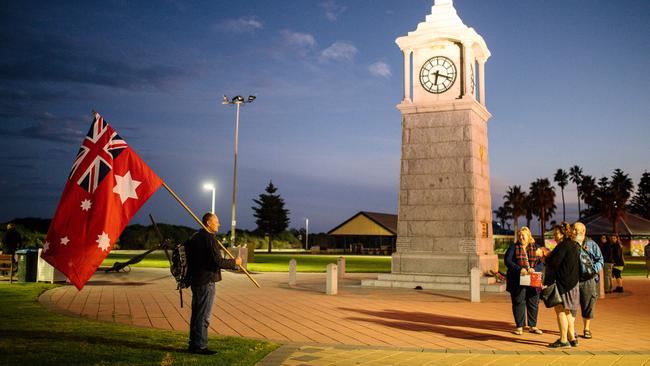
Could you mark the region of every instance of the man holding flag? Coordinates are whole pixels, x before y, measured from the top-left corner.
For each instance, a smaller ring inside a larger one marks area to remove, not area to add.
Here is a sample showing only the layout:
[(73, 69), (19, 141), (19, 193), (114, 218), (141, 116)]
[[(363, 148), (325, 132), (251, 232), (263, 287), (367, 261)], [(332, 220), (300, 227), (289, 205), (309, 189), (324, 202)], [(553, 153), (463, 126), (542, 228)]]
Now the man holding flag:
[[(222, 258), (218, 246), (225, 250), (214, 236), (219, 227), (218, 217), (212, 213), (206, 214), (201, 221), (173, 191), (158, 177), (97, 112), (93, 112), (94, 120), (88, 133), (84, 139), (75, 159), (58, 206), (43, 245), (42, 258), (67, 276), (71, 283), (81, 290), (107, 256), (127, 224), (141, 207), (161, 185), (169, 192), (203, 228), (192, 237), (188, 250), (190, 274), (193, 295), (189, 352), (201, 354), (214, 354), (207, 347), (207, 332), (214, 294), (214, 283), (221, 279), (220, 268), (238, 269), (242, 258), (235, 258), (228, 252), (231, 259)], [(240, 268), (256, 286), (261, 287), (245, 268)]]

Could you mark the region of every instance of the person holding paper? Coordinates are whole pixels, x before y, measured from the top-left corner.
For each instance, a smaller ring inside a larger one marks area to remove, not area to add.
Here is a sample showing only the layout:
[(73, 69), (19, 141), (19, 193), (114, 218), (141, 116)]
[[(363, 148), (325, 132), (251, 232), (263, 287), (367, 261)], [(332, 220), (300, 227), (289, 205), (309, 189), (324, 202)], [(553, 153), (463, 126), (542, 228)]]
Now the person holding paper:
[(518, 232), (518, 241), (510, 245), (505, 254), (504, 258), (504, 262), (507, 268), (506, 283), (506, 289), (511, 295), (512, 310), (516, 326), (512, 333), (518, 335), (523, 334), (523, 329), (526, 318), (530, 333), (540, 334), (544, 333), (536, 326), (537, 321), (539, 298), (539, 287), (531, 286), (531, 277), (541, 278), (542, 263), (538, 253), (539, 247), (535, 242), (530, 229), (526, 227), (522, 227)]

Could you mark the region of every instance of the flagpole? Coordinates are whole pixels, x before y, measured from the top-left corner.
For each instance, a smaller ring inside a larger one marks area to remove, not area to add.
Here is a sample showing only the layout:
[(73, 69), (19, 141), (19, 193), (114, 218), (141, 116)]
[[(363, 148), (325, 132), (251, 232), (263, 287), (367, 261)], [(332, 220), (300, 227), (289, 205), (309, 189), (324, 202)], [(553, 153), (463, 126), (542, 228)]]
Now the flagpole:
[[(162, 182), (163, 187), (167, 190), (178, 203), (192, 216), (196, 222), (200, 224), (202, 228), (209, 232), (209, 230), (197, 216), (193, 212), (178, 196), (165, 182)], [(257, 287), (261, 289), (261, 286), (250, 274), (244, 267), (240, 266), (240, 268)], [(231, 259), (236, 259), (223, 245), (219, 240), (216, 240), (217, 244), (222, 248)]]

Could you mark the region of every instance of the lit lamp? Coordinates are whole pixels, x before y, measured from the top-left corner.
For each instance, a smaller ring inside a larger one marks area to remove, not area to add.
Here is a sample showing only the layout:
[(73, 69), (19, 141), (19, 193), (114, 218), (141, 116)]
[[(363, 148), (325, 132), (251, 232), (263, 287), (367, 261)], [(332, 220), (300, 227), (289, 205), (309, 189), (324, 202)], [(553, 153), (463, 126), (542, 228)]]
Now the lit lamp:
[(211, 183), (207, 183), (203, 185), (203, 188), (206, 190), (212, 190), (211, 212), (213, 215), (215, 212), (215, 196), (216, 190), (215, 186)]
[(252, 103), (257, 97), (253, 95), (249, 95), (246, 101), (242, 95), (238, 95), (230, 99), (224, 94), (222, 104), (227, 105), (236, 105), (236, 128), (235, 133), (234, 156), (233, 190), (232, 200), (231, 231), (231, 242), (233, 247), (235, 246), (236, 228), (236, 194), (237, 172), (238, 142), (239, 114), (241, 104), (248, 103)]

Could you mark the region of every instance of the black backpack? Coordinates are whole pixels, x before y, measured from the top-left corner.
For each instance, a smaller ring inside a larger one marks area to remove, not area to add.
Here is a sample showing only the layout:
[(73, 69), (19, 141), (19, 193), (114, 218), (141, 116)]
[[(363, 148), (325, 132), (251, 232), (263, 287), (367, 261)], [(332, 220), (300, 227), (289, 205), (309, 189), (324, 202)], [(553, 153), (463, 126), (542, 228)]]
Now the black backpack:
[(593, 262), (589, 253), (578, 244), (580, 253), (579, 259), (580, 261), (580, 269), (579, 280), (582, 282), (587, 281), (593, 278), (597, 275), (596, 271), (595, 271)]
[(175, 245), (172, 251), (170, 270), (177, 283), (177, 290), (179, 290), (181, 305), (181, 309), (183, 306), (182, 289), (190, 287), (191, 283), (188, 262), (188, 250), (190, 246), (190, 243), (194, 237), (193, 235), (191, 238), (182, 243)]

